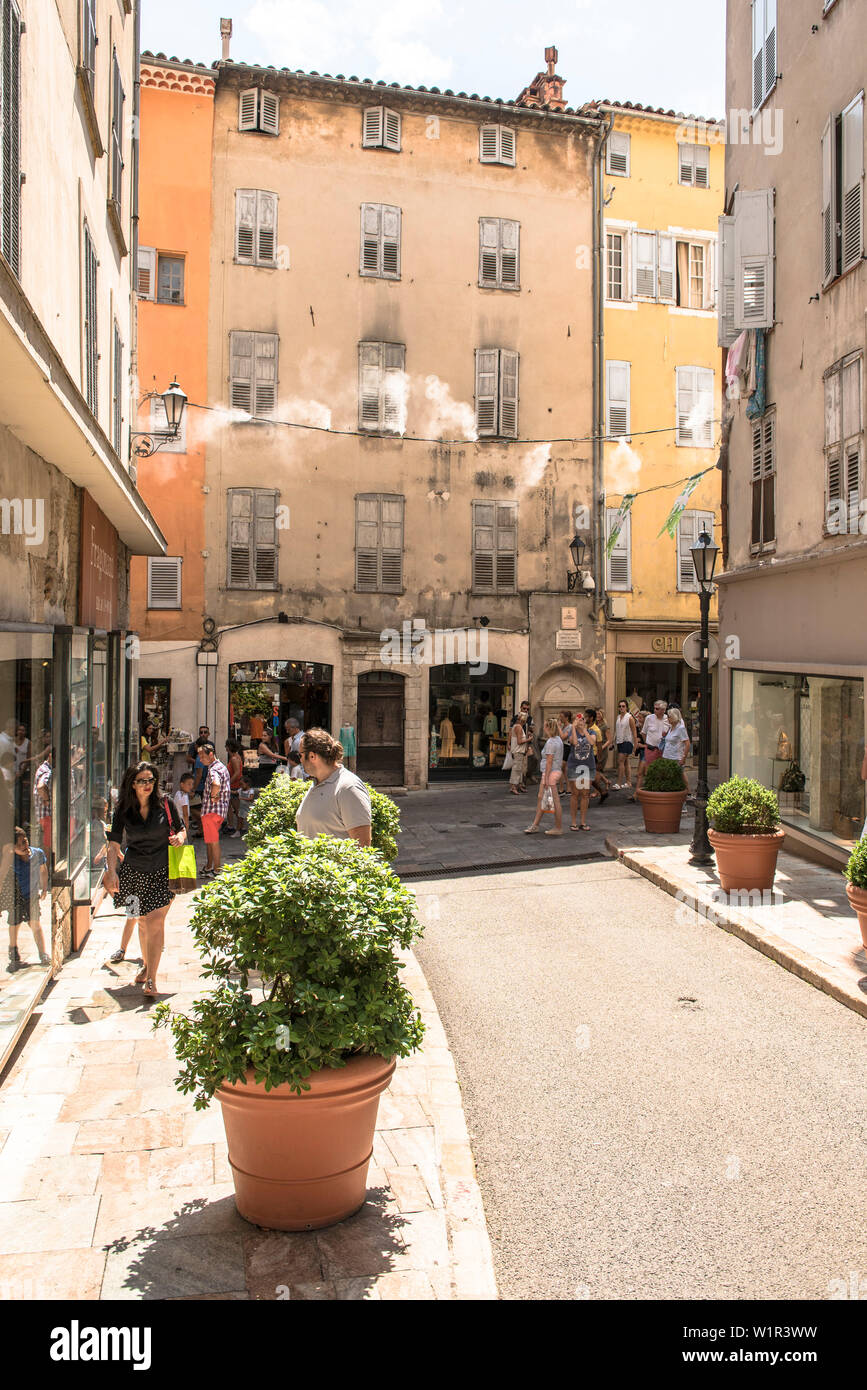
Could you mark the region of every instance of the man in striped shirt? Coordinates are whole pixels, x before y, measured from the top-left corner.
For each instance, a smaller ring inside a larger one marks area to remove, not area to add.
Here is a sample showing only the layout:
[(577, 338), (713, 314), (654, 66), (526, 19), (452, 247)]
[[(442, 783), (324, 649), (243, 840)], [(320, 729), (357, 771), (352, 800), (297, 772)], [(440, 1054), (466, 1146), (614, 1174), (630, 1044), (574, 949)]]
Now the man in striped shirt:
[(207, 863), (202, 876), (209, 879), (214, 878), (221, 867), (220, 829), (228, 813), (230, 797), (230, 775), (227, 767), (217, 759), (214, 744), (205, 742), (199, 748), (199, 758), (205, 770), (205, 784), (202, 794), (201, 816), (203, 835), (207, 857)]

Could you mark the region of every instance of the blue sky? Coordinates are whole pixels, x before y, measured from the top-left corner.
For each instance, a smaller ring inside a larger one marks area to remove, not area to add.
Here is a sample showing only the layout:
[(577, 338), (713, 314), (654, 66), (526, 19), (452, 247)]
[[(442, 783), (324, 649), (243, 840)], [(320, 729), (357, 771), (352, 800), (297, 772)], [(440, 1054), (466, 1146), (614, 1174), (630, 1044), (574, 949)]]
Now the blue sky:
[(512, 99), (544, 65), (544, 47), (554, 42), (559, 50), (558, 72), (567, 80), (565, 95), (570, 106), (595, 97), (638, 102), (718, 118), (724, 114), (725, 0), (619, 0), (615, 7), (590, 0), (501, 0), (496, 5), (472, 0), (460, 5), (441, 0), (264, 0), (142, 0), (142, 47), (209, 64), (220, 56), (219, 18), (231, 14), (234, 28), (231, 55), (234, 60), (444, 88)]

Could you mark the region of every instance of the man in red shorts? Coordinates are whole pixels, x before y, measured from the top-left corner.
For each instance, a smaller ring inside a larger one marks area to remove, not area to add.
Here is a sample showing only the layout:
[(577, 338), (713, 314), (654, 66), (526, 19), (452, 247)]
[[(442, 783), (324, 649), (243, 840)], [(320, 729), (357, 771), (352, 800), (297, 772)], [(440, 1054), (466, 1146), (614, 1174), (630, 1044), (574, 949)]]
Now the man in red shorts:
[(207, 857), (207, 863), (202, 876), (207, 879), (214, 879), (221, 866), (220, 828), (228, 812), (230, 797), (230, 775), (227, 767), (217, 759), (214, 744), (204, 742), (199, 749), (199, 758), (205, 770), (205, 785), (202, 792), (201, 821)]

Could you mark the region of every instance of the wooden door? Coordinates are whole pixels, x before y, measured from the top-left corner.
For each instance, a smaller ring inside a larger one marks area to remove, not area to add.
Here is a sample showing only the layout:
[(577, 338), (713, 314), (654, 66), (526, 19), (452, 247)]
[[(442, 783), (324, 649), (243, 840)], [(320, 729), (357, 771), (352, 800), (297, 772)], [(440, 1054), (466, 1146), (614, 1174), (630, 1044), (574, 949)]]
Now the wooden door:
[(401, 785), (404, 775), (404, 697), (403, 682), (367, 681), (361, 676), (358, 688), (357, 760), (356, 767), (358, 774), (372, 783)]

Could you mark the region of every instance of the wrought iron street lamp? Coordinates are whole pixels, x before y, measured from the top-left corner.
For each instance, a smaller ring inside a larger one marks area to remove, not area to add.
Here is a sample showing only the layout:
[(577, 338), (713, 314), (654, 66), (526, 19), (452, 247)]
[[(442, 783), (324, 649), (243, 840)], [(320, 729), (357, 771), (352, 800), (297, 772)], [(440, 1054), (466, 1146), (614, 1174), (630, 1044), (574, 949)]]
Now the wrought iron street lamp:
[(709, 792), (707, 780), (707, 769), (710, 726), (709, 693), (709, 611), (715, 565), (719, 551), (709, 534), (703, 531), (690, 551), (699, 588), (701, 620), (700, 636), (699, 733), (699, 768), (697, 785), (694, 835), (691, 844), (690, 862), (696, 864), (709, 864), (713, 862), (713, 853), (707, 835), (707, 804)]
[(137, 456), (143, 458), (150, 457), (165, 444), (178, 439), (187, 399), (177, 380), (173, 379), (165, 393), (149, 392), (142, 398), (141, 405), (148, 400), (160, 398), (163, 403), (166, 420), (166, 429), (146, 432), (131, 431), (130, 436), (132, 452)]
[(581, 588), (582, 575), (581, 571), (587, 543), (576, 532), (569, 546), (570, 552), (574, 566), (574, 572), (567, 572), (567, 592), (574, 592)]

